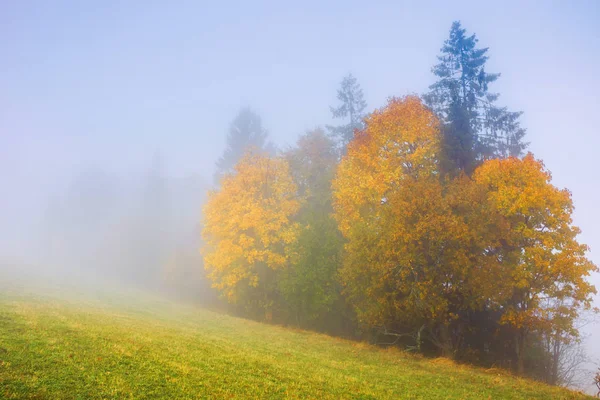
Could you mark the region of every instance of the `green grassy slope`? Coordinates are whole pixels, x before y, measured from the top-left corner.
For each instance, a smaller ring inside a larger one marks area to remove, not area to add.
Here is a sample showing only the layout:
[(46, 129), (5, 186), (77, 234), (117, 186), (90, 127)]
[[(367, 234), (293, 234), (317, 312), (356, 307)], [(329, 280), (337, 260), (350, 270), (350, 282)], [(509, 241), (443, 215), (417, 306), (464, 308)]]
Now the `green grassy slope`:
[(580, 394), (513, 377), (501, 372), (456, 365), (446, 360), (428, 360), (395, 350), (386, 350), (313, 333), (286, 329), (234, 318), (137, 294), (65, 294), (71, 290), (51, 291), (30, 290), (23, 286), (0, 286), (0, 398), (115, 399), (135, 398), (164, 399), (205, 398), (356, 398), (367, 399), (382, 398), (405, 399), (428, 398), (451, 399), (518, 399), (585, 398)]

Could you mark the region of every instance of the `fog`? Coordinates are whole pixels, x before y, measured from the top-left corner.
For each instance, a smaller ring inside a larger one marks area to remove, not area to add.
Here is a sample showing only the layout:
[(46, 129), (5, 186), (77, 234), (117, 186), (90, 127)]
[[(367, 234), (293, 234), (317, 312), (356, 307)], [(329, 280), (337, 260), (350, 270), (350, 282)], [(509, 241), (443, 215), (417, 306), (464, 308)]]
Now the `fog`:
[[(460, 20), (490, 51), (489, 69), (503, 73), (494, 89), (509, 108), (522, 111), (530, 149), (552, 171), (554, 185), (571, 189), (576, 209), (573, 222), (583, 230), (579, 240), (591, 246), (590, 259), (600, 265), (600, 220), (597, 151), (600, 146), (598, 105), (600, 50), (600, 3), (590, 0), (542, 7), (534, 2), (423, 2), (405, 5), (401, 2), (304, 2), (296, 4), (277, 2), (227, 2), (220, 5), (189, 1), (174, 4), (163, 2), (4, 2), (0, 7), (0, 188), (0, 267), (4, 272), (57, 277), (91, 276), (151, 287), (168, 287), (169, 278), (187, 286), (190, 292), (208, 290), (203, 280), (199, 253), (201, 210), (208, 191), (213, 185), (214, 166), (224, 149), (228, 126), (240, 108), (250, 106), (260, 116), (275, 146), (284, 149), (309, 129), (333, 123), (329, 107), (336, 102), (336, 91), (343, 76), (354, 73), (363, 88), (369, 111), (384, 105), (388, 97), (425, 92), (434, 79), (430, 71), (453, 20)], [(600, 360), (600, 340), (585, 341), (590, 357)], [(169, 276), (169, 263), (185, 264), (185, 270)], [(585, 326), (587, 335), (600, 335), (598, 323)], [(600, 277), (596, 274), (591, 280), (600, 288)]]

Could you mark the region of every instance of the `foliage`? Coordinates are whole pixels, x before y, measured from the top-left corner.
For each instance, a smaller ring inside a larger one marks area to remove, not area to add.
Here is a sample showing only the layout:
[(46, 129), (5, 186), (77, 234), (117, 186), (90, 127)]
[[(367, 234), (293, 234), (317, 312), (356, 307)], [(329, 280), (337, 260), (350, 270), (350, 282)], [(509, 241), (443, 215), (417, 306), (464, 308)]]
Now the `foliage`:
[[(384, 109), (375, 112), (367, 118), (365, 130), (357, 133), (339, 167), (334, 183), (335, 213), (342, 232), (347, 239), (346, 253), (341, 273), (349, 300), (355, 305), (361, 322), (374, 326), (382, 326), (387, 331), (401, 325), (427, 325), (436, 337), (436, 343), (449, 356), (453, 347), (445, 333), (454, 316), (457, 299), (462, 298), (466, 279), (469, 254), (467, 226), (452, 213), (453, 204), (459, 197), (446, 195), (446, 187), (440, 178), (437, 155), (440, 148), (440, 136), (436, 118), (415, 96), (402, 99), (392, 99)], [(437, 340), (438, 330), (441, 337)]]
[(430, 86), (430, 90), (424, 97), (427, 103), (439, 117), (443, 123), (444, 141), (444, 160), (447, 164), (446, 169), (456, 168), (470, 173), (480, 161), (490, 158), (521, 155), (527, 144), (521, 141), (526, 131), (520, 127), (518, 119), (521, 113), (508, 111), (505, 107), (498, 107), (495, 103), (500, 95), (488, 92), (488, 85), (497, 80), (500, 74), (485, 72), (485, 65), (488, 59), (487, 52), (489, 48), (476, 48), (478, 41), (475, 35), (467, 36), (466, 30), (462, 28), (460, 22), (453, 22), (449, 37), (445, 42), (438, 57), (439, 63), (431, 70), (439, 80)]
[(260, 116), (253, 111), (248, 107), (240, 109), (230, 126), (225, 150), (223, 154), (218, 160), (216, 164), (216, 169), (214, 177), (215, 183), (219, 183), (224, 174), (231, 173), (234, 169), (234, 167), (247, 151), (251, 148), (262, 150), (270, 153), (274, 153), (274, 145), (268, 141), (268, 134), (262, 123)]
[(280, 283), (281, 291), (292, 318), (296, 324), (302, 326), (319, 327), (323, 330), (341, 329), (334, 324), (343, 314), (343, 303), (337, 278), (337, 270), (341, 258), (342, 240), (335, 221), (331, 216), (332, 211), (331, 200), (331, 181), (337, 165), (337, 154), (334, 143), (322, 130), (317, 129), (300, 137), (295, 148), (290, 149), (284, 156), (288, 161), (299, 192), (304, 202), (295, 219), (302, 226), (295, 243), (291, 267), (284, 272)]
[(578, 229), (571, 224), (572, 202), (568, 191), (555, 188), (542, 164), (529, 155), (522, 160), (514, 158), (488, 160), (476, 169), (472, 179), (462, 174), (454, 178), (441, 176), (439, 159), (441, 140), (436, 119), (416, 97), (392, 99), (386, 108), (376, 111), (366, 119), (366, 128), (358, 133), (341, 162), (333, 184), (335, 215), (347, 243), (343, 266), (340, 271), (349, 301), (355, 306), (361, 322), (389, 330), (428, 328), (428, 340), (446, 355), (456, 357), (459, 351), (469, 351), (470, 344), (464, 342), (468, 330), (479, 329), (477, 318), (498, 313), (487, 334), (489, 341), (505, 325), (513, 336), (505, 343), (513, 343), (518, 372), (523, 372), (525, 345), (530, 333), (561, 335), (564, 339), (576, 337), (577, 331), (573, 325), (580, 308), (589, 308), (595, 289), (585, 278), (598, 269), (585, 256), (587, 247), (577, 242)]
[(363, 91), (356, 79), (352, 74), (344, 77), (340, 85), (340, 88), (337, 93), (337, 97), (341, 104), (336, 107), (329, 107), (334, 118), (341, 119), (347, 119), (348, 123), (337, 126), (327, 126), (330, 132), (337, 140), (341, 149), (342, 153), (345, 152), (346, 146), (352, 139), (356, 130), (361, 130), (364, 126), (363, 119), (365, 115), (365, 110), (367, 105), (364, 99)]
[(490, 292), (492, 302), (504, 311), (500, 322), (514, 328), (519, 372), (523, 372), (521, 355), (525, 349), (527, 334), (532, 331), (547, 332), (557, 332), (568, 337), (578, 336), (573, 324), (581, 307), (589, 309), (596, 290), (585, 278), (599, 269), (586, 258), (587, 246), (577, 242), (578, 228), (573, 226), (571, 216), (573, 208), (570, 192), (556, 188), (550, 182), (551, 176), (542, 163), (529, 154), (522, 160), (515, 158), (487, 161), (474, 173), (474, 183), (485, 191), (488, 223), (486, 231), (486, 267), (497, 264), (499, 273), (489, 283), (495, 289)]
[(204, 265), (215, 288), (222, 292), (229, 302), (243, 305), (253, 312), (263, 311), (266, 319), (270, 321), (276, 294), (277, 273), (288, 266), (290, 246), (297, 240), (298, 225), (290, 219), (299, 211), (300, 202), (297, 198), (297, 188), (290, 175), (287, 162), (281, 158), (272, 158), (252, 151), (247, 153), (235, 167), (235, 173), (226, 175), (222, 179), (221, 188), (210, 193), (208, 201), (204, 209)]
[(437, 160), (435, 156), (439, 151), (440, 141), (436, 119), (422, 104), (418, 98), (412, 96), (402, 99), (391, 99), (387, 107), (376, 111), (366, 118), (366, 129), (358, 132), (348, 149), (348, 153), (341, 161), (333, 184), (336, 215), (342, 234), (348, 238), (352, 233), (351, 228), (353, 223), (361, 219), (361, 213), (372, 211), (378, 206), (384, 204), (387, 192), (401, 186), (407, 179), (435, 175), (437, 168)]

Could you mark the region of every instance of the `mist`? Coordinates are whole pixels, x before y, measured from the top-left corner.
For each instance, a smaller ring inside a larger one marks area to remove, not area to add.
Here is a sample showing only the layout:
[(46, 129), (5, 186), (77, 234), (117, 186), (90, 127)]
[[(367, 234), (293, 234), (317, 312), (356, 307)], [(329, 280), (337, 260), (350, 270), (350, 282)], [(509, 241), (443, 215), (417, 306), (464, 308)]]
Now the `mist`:
[[(533, 2), (513, 2), (484, 5), (478, 2), (400, 4), (383, 2), (367, 6), (357, 2), (309, 2), (295, 5), (265, 2), (211, 5), (187, 1), (174, 5), (138, 1), (91, 4), (80, 2), (6, 2), (0, 6), (0, 46), (3, 50), (0, 81), (0, 279), (19, 278), (76, 282), (113, 282), (153, 290), (205, 304), (215, 304), (217, 294), (206, 279), (200, 254), (203, 210), (209, 191), (215, 188), (215, 166), (226, 146), (227, 134), (239, 110), (250, 107), (259, 117), (276, 149), (287, 150), (307, 131), (337, 123), (330, 113), (341, 80), (351, 72), (361, 84), (369, 112), (384, 106), (389, 97), (425, 93), (435, 78), (430, 72), (453, 20), (459, 20), (490, 50), (489, 69), (503, 73), (494, 87), (504, 105), (525, 112), (521, 118), (530, 150), (553, 172), (553, 185), (571, 190), (575, 206), (574, 224), (581, 228), (580, 242), (590, 245), (589, 259), (600, 265), (600, 209), (595, 205), (600, 194), (596, 150), (600, 148), (598, 103), (600, 51), (600, 4), (592, 1), (541, 8)], [(600, 340), (585, 340), (586, 352), (596, 366), (600, 363)], [(591, 322), (582, 329), (584, 336), (599, 336), (600, 324)], [(600, 288), (600, 274), (593, 274), (590, 281)]]

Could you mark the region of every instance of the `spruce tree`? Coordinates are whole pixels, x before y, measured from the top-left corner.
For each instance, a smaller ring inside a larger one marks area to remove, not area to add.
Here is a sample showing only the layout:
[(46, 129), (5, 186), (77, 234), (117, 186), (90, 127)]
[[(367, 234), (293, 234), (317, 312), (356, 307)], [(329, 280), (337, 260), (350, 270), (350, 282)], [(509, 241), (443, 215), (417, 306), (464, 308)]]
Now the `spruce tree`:
[(250, 108), (246, 107), (241, 109), (232, 122), (227, 137), (226, 149), (223, 154), (216, 163), (216, 170), (214, 176), (215, 183), (218, 184), (223, 175), (232, 171), (233, 168), (242, 157), (245, 151), (251, 148), (255, 148), (259, 150), (263, 150), (269, 153), (274, 153), (275, 149), (273, 145), (268, 139), (268, 133), (262, 124), (261, 117)]
[(337, 126), (327, 126), (330, 133), (335, 139), (341, 149), (342, 153), (345, 153), (345, 149), (348, 143), (352, 140), (355, 130), (364, 128), (363, 120), (365, 116), (364, 112), (367, 105), (365, 101), (362, 89), (353, 75), (349, 74), (348, 76), (344, 77), (338, 90), (337, 97), (341, 104), (336, 107), (330, 107), (333, 117), (337, 119), (344, 119), (347, 123)]
[(525, 131), (519, 124), (520, 112), (510, 112), (504, 107), (500, 107), (495, 104), (500, 95), (489, 92), (489, 84), (497, 80), (501, 74), (486, 72), (485, 65), (488, 59), (488, 48), (477, 48), (478, 40), (475, 34), (467, 36), (466, 30), (462, 28), (460, 22), (456, 21), (452, 25), (449, 38), (445, 42), (438, 57), (439, 63), (431, 69), (439, 80), (429, 87), (430, 91), (424, 97), (425, 101), (440, 118), (445, 140), (444, 146), (447, 168), (471, 172), (478, 163), (485, 159), (521, 155), (528, 144), (522, 141)]

